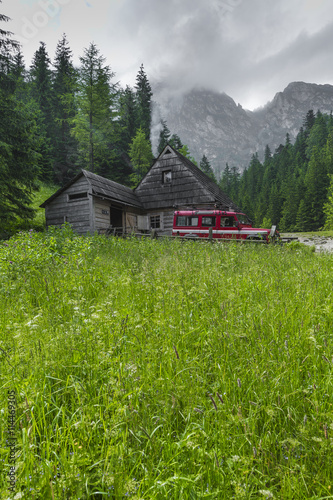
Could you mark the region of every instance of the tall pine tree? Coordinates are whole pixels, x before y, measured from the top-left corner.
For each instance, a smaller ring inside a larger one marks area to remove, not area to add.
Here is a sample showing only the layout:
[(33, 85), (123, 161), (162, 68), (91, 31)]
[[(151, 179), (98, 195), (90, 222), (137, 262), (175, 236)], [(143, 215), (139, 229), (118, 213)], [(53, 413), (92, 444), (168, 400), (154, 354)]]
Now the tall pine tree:
[(73, 136), (72, 132), (73, 126), (73, 120), (75, 116), (75, 100), (74, 96), (77, 84), (77, 76), (73, 66), (72, 57), (72, 52), (70, 48), (65, 33), (57, 45), (54, 63), (53, 99), (53, 111), (55, 119), (54, 140), (54, 154), (53, 158), (54, 164), (54, 177), (57, 183), (63, 185), (75, 174), (78, 151), (77, 142)]
[(118, 124), (120, 129), (119, 136), (119, 141), (121, 146), (124, 151), (128, 151), (130, 145), (132, 141), (136, 134), (139, 124), (138, 111), (134, 92), (127, 84), (126, 89), (120, 92), (119, 103), (119, 119)]
[(161, 124), (162, 127), (160, 131), (159, 136), (158, 153), (160, 154), (168, 143), (169, 143), (169, 141), (171, 134), (166, 121), (162, 119)]
[(212, 180), (216, 183), (217, 183), (216, 178), (210, 163), (207, 158), (205, 154), (204, 154), (200, 162), (200, 169)]
[(116, 155), (114, 150), (115, 130), (114, 120), (116, 112), (112, 109), (116, 96), (116, 85), (111, 83), (114, 74), (108, 65), (104, 65), (106, 59), (100, 55), (100, 51), (95, 44), (91, 43), (80, 59), (81, 63), (78, 80), (78, 90), (76, 98), (77, 113), (73, 121), (73, 134), (78, 142), (80, 166), (98, 174), (108, 177), (112, 177), (112, 163)]
[[(30, 206), (33, 192), (38, 174), (38, 156), (36, 152), (39, 147), (39, 140), (34, 109), (18, 99), (15, 93), (16, 85), (12, 69), (15, 64), (14, 52), (18, 50), (18, 44), (11, 39), (11, 33), (0, 27), (0, 160), (0, 223), (2, 230), (10, 231), (16, 218), (31, 219), (35, 213)], [(7, 22), (10, 18), (0, 13), (0, 23)]]
[(55, 126), (53, 110), (53, 104), (54, 98), (52, 84), (52, 72), (50, 67), (51, 63), (47, 52), (45, 43), (41, 42), (37, 51), (35, 52), (30, 70), (30, 82), (31, 94), (37, 105), (40, 112), (38, 118), (38, 126), (42, 139), (40, 153), (40, 175), (42, 180), (52, 180), (53, 176), (53, 156), (55, 148), (54, 139)]
[(146, 139), (150, 139), (151, 120), (151, 115), (152, 97), (153, 95), (151, 87), (146, 74), (144, 70), (143, 64), (142, 64), (136, 78), (136, 83), (135, 87), (136, 91), (136, 97), (138, 109), (139, 125), (143, 131), (145, 135)]

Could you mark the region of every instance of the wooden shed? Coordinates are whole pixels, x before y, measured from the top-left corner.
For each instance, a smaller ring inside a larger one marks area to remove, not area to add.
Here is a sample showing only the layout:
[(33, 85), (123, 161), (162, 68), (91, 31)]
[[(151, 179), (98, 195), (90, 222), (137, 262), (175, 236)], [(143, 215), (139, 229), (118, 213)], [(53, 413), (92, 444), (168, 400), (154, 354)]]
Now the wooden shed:
[(173, 215), (174, 210), (178, 208), (199, 208), (218, 207), (224, 209), (239, 210), (232, 201), (213, 181), (188, 159), (175, 150), (171, 146), (167, 145), (139, 184), (134, 190), (90, 172), (83, 170), (73, 179), (44, 202), (41, 206), (45, 208), (46, 226), (59, 226), (68, 221), (79, 234), (112, 231), (119, 233), (126, 233), (156, 229), (159, 233), (170, 234), (172, 229)]
[(137, 230), (137, 224), (138, 216), (145, 213), (142, 204), (133, 190), (127, 187), (82, 169), (78, 175), (44, 202), (41, 207), (45, 208), (46, 226), (60, 226), (66, 222), (70, 223), (75, 231), (82, 234), (98, 232), (102, 233), (110, 229), (116, 232), (129, 232)]

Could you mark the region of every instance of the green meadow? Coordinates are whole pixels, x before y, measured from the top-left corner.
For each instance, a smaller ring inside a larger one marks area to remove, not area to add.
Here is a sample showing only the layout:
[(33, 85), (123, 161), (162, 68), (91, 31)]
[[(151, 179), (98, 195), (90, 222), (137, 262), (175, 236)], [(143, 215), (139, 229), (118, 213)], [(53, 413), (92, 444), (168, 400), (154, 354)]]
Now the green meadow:
[(45, 232), (23, 232), (0, 244), (0, 302), (1, 420), (0, 493), (2, 499), (189, 499), (333, 499), (333, 392), (332, 385), (333, 339), (333, 255), (313, 253), (312, 248), (296, 243), (281, 246), (228, 243), (106, 238), (102, 236), (78, 237), (67, 228)]

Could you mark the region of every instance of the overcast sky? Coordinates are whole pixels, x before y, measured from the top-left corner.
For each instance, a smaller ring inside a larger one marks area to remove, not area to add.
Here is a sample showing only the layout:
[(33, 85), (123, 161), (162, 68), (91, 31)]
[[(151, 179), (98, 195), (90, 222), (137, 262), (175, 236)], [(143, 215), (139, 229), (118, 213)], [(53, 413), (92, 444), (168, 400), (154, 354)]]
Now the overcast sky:
[(197, 86), (225, 92), (247, 109), (253, 109), (264, 104), (273, 98), (276, 92), (281, 91), (292, 81), (333, 84), (333, 0), (2, 0), (0, 11), (13, 19), (6, 26), (22, 44), (25, 61), (28, 67), (40, 41), (46, 42), (49, 55), (52, 60), (58, 40), (66, 33), (76, 64), (90, 42), (95, 42), (121, 84), (133, 86), (139, 68), (142, 62), (150, 82), (160, 81), (167, 82), (172, 91), (179, 92)]

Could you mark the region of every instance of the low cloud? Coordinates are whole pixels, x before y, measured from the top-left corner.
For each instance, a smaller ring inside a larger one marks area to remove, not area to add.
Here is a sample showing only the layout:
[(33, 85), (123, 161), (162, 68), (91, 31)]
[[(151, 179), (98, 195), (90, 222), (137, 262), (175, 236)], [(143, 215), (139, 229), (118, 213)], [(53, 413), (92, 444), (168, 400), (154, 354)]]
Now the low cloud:
[[(8, 28), (21, 37), (25, 19), (33, 23), (39, 18), (40, 25), (23, 48), (28, 65), (40, 41), (44, 41), (52, 59), (58, 39), (66, 33), (77, 63), (85, 48), (93, 40), (123, 85), (134, 85), (136, 75), (142, 62), (151, 82), (155, 85), (163, 83), (164, 88), (177, 95), (196, 87), (203, 87), (228, 94), (237, 102), (250, 109), (264, 104), (292, 81), (306, 81), (320, 83), (333, 83), (333, 73), (330, 50), (333, 34), (331, 19), (333, 19), (333, 2), (328, 0), (272, 0), (167, 0), (19, 0), (4, 0), (1, 5), (3, 13), (13, 18), (13, 23)], [(47, 5), (52, 13), (52, 6), (59, 6), (57, 13), (42, 27)]]

